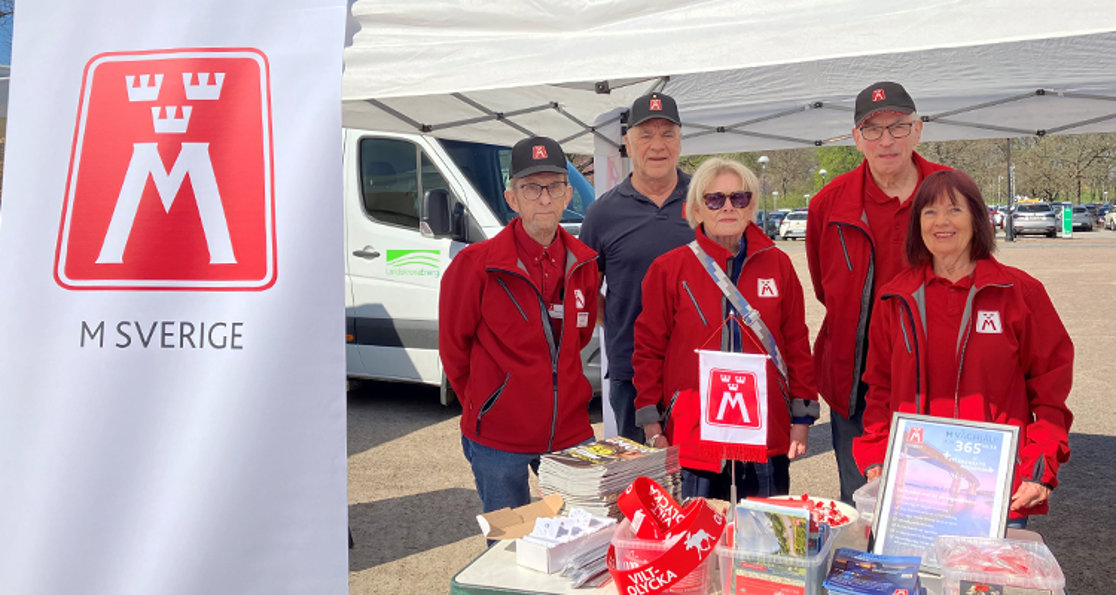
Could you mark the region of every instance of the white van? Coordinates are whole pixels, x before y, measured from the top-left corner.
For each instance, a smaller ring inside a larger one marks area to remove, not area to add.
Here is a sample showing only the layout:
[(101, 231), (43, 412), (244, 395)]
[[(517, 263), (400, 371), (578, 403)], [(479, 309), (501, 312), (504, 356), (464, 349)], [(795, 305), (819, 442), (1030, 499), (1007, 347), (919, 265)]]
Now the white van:
[[(438, 139), (431, 136), (344, 129), (344, 201), (345, 207), (347, 375), (352, 378), (415, 382), (442, 386), (442, 402), (447, 405), (453, 398), (447, 389), (438, 353), (437, 320), (441, 275), (452, 257), (467, 244), (495, 236), (515, 215), (504, 201), (511, 147)], [(562, 221), (565, 229), (577, 235), (586, 208), (595, 196), (591, 184), (571, 165), (567, 165), (574, 195)], [(595, 339), (583, 352), (587, 375), (596, 392), (600, 390), (599, 346)]]

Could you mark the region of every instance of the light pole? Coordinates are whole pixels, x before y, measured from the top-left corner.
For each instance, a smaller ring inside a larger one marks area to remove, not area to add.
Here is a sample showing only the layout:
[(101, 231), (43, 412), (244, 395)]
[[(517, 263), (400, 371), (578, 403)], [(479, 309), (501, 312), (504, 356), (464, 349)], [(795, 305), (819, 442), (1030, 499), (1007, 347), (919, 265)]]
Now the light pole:
[(778, 210), (777, 203), (779, 192), (780, 191), (773, 191), (772, 194), (773, 201), (773, 205), (772, 206), (774, 210)]
[(999, 175), (997, 180), (996, 201), (997, 205), (1001, 204), (1001, 184), (1003, 180), (1003, 176)]
[(762, 224), (762, 228), (765, 234), (767, 233), (767, 227), (766, 223), (769, 214), (766, 197), (767, 197), (765, 182), (765, 176), (766, 166), (770, 160), (766, 155), (763, 155), (758, 158), (757, 162), (761, 165), (761, 193), (763, 198), (764, 216)]
[(821, 177), (821, 182), (822, 182), (821, 186), (824, 187), (826, 182), (827, 174), (828, 173), (826, 169), (821, 169), (817, 172)]

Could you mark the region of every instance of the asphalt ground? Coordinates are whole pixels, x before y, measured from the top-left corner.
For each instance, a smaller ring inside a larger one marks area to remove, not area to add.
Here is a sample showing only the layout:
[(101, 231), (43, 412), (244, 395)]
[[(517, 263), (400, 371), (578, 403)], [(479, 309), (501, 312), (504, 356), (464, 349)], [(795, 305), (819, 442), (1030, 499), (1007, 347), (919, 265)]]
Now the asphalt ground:
[[(486, 549), (475, 518), (481, 509), (468, 464), (462, 455), (459, 428), (460, 406), (441, 407), (436, 387), (368, 382), (348, 394), (349, 514), (355, 546), (350, 552), (350, 592), (356, 595), (447, 593), (453, 575)], [(1076, 416), (1071, 433), (1072, 460), (1059, 472), (1061, 485), (1051, 496), (1051, 514), (1031, 519), (1030, 527), (1044, 536), (1067, 576), (1067, 590), (1075, 595), (1112, 592), (1116, 579), (1116, 414), (1113, 409), (1116, 369), (1116, 231), (1075, 232), (1073, 239), (1028, 237), (1009, 244), (999, 239), (997, 257), (1004, 263), (1024, 269), (1043, 282), (1076, 346), (1074, 383), (1068, 404)], [(822, 405), (823, 418), (812, 428), (808, 454), (791, 465), (791, 492), (833, 497), (838, 494), (836, 470), (831, 447), (827, 407)], [(813, 298), (802, 242), (779, 242), (779, 246), (792, 257), (807, 295), (807, 325), (815, 333), (825, 311)], [(593, 423), (599, 438), (603, 430), (599, 413)]]

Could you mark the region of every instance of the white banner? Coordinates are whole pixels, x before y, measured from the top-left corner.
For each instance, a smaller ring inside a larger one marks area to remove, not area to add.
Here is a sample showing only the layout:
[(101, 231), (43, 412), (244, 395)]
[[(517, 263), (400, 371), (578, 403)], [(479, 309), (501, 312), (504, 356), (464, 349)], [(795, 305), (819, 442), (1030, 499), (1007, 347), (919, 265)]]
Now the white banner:
[(766, 355), (746, 354), (715, 351), (698, 350), (699, 357), (701, 406), (700, 435), (702, 440), (731, 444), (765, 446), (767, 435), (767, 400)]
[(340, 594), (348, 585), (341, 172), (339, 93), (346, 4), (344, 0), (202, 0), (172, 4), (139, 0), (22, 2), (15, 17), (0, 252), (0, 594)]

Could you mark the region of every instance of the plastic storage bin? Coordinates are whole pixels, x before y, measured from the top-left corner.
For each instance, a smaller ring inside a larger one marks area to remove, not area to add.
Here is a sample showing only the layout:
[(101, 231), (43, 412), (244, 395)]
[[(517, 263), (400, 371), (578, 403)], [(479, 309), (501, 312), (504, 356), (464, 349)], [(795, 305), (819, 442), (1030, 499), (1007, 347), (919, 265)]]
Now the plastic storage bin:
[[(634, 536), (629, 520), (625, 520), (617, 526), (613, 534), (612, 543), (616, 551), (616, 564), (621, 569), (628, 570), (642, 566), (659, 557), (669, 548), (665, 541), (640, 539)], [(661, 592), (664, 594), (683, 595), (703, 595), (714, 592), (713, 565), (714, 556), (710, 554), (700, 566), (677, 582), (669, 589)]]
[(853, 498), (859, 518), (847, 532), (856, 535), (855, 542), (850, 541), (856, 549), (867, 550), (871, 534), (874, 527), (875, 510), (879, 493), (879, 479), (877, 478), (857, 489), (853, 494)]
[(715, 550), (718, 557), (721, 579), (722, 595), (737, 595), (783, 593), (804, 593), (808, 595), (820, 595), (824, 593), (822, 585), (827, 573), (834, 539), (830, 538), (815, 555), (800, 557), (771, 554), (764, 554), (729, 548), (723, 538)]
[(935, 550), (941, 567), (942, 581), (941, 595), (962, 595), (972, 592), (989, 592), (979, 586), (1002, 586), (998, 589), (991, 592), (1004, 592), (1003, 587), (1025, 588), (1053, 595), (1064, 595), (1065, 579), (1059, 564), (1045, 544), (1036, 541), (950, 536), (942, 536), (935, 540)]

